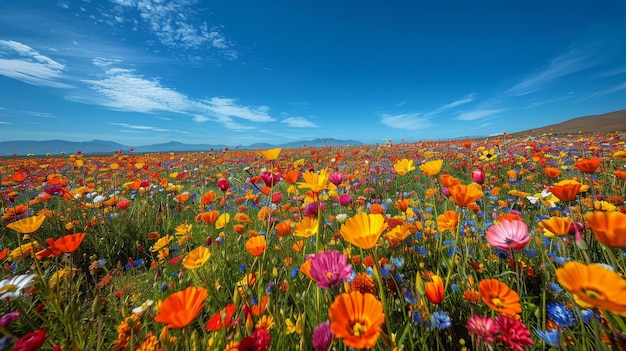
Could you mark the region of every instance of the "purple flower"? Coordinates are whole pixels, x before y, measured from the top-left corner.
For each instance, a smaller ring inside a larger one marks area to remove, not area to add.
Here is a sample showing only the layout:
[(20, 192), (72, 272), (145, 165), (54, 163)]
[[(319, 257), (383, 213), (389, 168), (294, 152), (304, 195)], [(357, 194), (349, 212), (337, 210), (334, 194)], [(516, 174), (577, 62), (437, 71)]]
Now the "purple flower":
[(312, 344), (316, 351), (326, 351), (329, 347), (334, 337), (330, 328), (330, 321), (326, 321), (318, 325), (314, 330), (312, 337)]
[(4, 328), (11, 324), (15, 321), (20, 317), (20, 313), (18, 312), (11, 312), (6, 314), (0, 318), (0, 327)]
[(324, 211), (325, 209), (325, 203), (323, 202), (314, 202), (307, 204), (304, 210), (304, 216), (313, 217), (317, 217), (318, 215), (318, 210)]
[(352, 270), (352, 265), (347, 263), (347, 257), (336, 250), (327, 250), (314, 256), (311, 262), (310, 274), (316, 281), (317, 285), (321, 288), (327, 288), (339, 285), (343, 280), (347, 280), (351, 276)]

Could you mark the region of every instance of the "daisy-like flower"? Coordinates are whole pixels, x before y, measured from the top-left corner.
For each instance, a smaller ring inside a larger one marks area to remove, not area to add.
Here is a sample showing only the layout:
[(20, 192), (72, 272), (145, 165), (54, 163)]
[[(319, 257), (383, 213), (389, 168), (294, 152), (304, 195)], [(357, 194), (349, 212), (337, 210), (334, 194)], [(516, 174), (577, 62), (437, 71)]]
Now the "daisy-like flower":
[(412, 171), (413, 170), (415, 170), (415, 166), (413, 164), (413, 160), (403, 159), (401, 159), (396, 162), (393, 166), (398, 175), (404, 175)]
[(192, 270), (197, 269), (203, 266), (207, 260), (211, 257), (211, 251), (207, 247), (203, 246), (199, 246), (187, 254), (183, 261), (183, 266), (187, 269)]
[(312, 336), (312, 344), (315, 350), (316, 351), (326, 351), (329, 347), (332, 342), (334, 337), (330, 327), (330, 321), (326, 321), (318, 325), (315, 329)]
[(134, 314), (141, 314), (148, 310), (148, 308), (154, 304), (154, 301), (149, 299), (140, 306), (133, 309), (132, 312)]
[(28, 275), (21, 275), (15, 276), (9, 279), (6, 279), (0, 282), (0, 300), (8, 299), (10, 301), (17, 299), (22, 293), (26, 289), (34, 285), (36, 276), (35, 274), (30, 274)]
[(466, 327), (470, 336), (476, 336), (476, 343), (490, 344), (495, 341), (495, 336), (499, 331), (499, 327), (492, 318), (484, 316), (474, 315), (469, 318), (467, 322)]
[(375, 298), (373, 294), (362, 294), (356, 290), (350, 293), (343, 293), (337, 296), (331, 305), (328, 312), (330, 323), (330, 328), (335, 337), (343, 339), (344, 344), (349, 347), (358, 348), (370, 348), (375, 346), (378, 340), (381, 330), (381, 326), (385, 320), (382, 303)]
[(518, 314), (522, 312), (519, 295), (513, 290), (508, 287), (508, 285), (496, 279), (487, 279), (480, 281), (478, 289), (479, 287), (480, 294), (484, 302), (492, 309), (500, 314), (511, 315)]
[(329, 250), (315, 255), (312, 259), (310, 273), (319, 287), (323, 289), (333, 287), (339, 285), (342, 281), (346, 280), (351, 276), (352, 270), (352, 265), (347, 263), (347, 256), (335, 250)]

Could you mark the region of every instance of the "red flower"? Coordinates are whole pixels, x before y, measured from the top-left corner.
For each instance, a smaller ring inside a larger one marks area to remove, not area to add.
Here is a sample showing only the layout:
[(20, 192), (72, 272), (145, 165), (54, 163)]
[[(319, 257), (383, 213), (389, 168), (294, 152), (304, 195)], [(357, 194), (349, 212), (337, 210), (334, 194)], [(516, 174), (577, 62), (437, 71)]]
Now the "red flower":
[(220, 311), (212, 316), (207, 323), (206, 328), (207, 331), (216, 331), (221, 329), (225, 329), (231, 327), (236, 326), (240, 318), (235, 319), (234, 314), (237, 307), (233, 304), (228, 304), (225, 308)]
[(525, 324), (512, 317), (500, 315), (496, 317), (496, 323), (498, 324), (501, 334), (497, 336), (497, 340), (508, 345), (509, 349), (517, 351), (523, 351), (526, 346), (534, 345), (532, 339), (530, 338), (531, 334)]
[(36, 351), (42, 346), (46, 339), (46, 330), (36, 330), (27, 334), (18, 340), (16, 344), (12, 350), (17, 351)]
[(238, 350), (242, 351), (248, 351), (246, 350), (255, 351), (264, 351), (268, 349), (271, 339), (271, 335), (267, 330), (263, 329), (258, 329), (253, 332), (253, 334), (242, 339), (238, 347)]

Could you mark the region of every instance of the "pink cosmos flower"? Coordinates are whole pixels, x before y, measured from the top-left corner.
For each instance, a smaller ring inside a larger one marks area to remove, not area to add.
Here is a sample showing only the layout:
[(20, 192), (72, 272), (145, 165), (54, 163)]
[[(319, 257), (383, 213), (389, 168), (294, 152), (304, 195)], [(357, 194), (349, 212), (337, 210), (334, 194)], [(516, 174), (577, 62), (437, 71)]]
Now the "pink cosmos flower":
[(525, 247), (530, 240), (530, 236), (528, 233), (528, 227), (523, 221), (517, 220), (502, 220), (499, 224), (489, 227), (485, 235), (488, 242), (492, 247), (507, 251), (510, 249), (519, 250)]
[(527, 346), (533, 345), (530, 332), (527, 328), (525, 324), (512, 317), (500, 315), (496, 317), (496, 322), (500, 328), (501, 334), (497, 336), (497, 340), (506, 344), (507, 344), (510, 349), (516, 351), (523, 351), (526, 345)]
[(347, 263), (347, 256), (335, 250), (329, 250), (315, 255), (311, 262), (310, 274), (315, 279), (318, 286), (323, 289), (339, 285), (343, 280), (347, 280), (351, 275), (352, 271), (352, 265)]
[(497, 334), (499, 330), (499, 327), (493, 319), (485, 316), (474, 315), (468, 319), (466, 325), (468, 332), (470, 336), (475, 336), (477, 344), (481, 342), (485, 344), (492, 344), (495, 340), (495, 334)]

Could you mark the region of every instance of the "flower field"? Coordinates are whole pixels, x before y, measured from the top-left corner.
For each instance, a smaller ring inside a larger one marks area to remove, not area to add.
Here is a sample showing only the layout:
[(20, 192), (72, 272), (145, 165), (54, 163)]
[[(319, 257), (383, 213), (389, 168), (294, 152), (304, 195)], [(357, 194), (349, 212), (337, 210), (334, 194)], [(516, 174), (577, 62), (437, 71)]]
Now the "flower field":
[(517, 138), (504, 135), (490, 139), (388, 144), (363, 146), (257, 150), (215, 150), (203, 152), (138, 154), (126, 149), (107, 155), (65, 154), (0, 158), (1, 204), (0, 350), (344, 350), (348, 349), (517, 350), (599, 350), (626, 349), (626, 167), (626, 136), (619, 133)]

